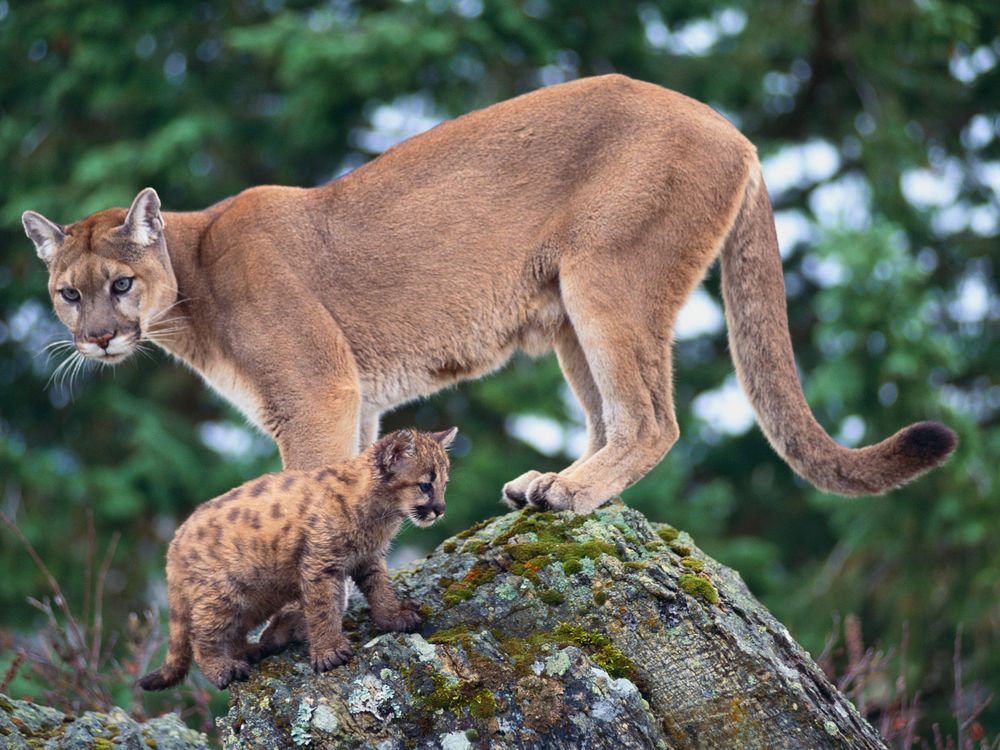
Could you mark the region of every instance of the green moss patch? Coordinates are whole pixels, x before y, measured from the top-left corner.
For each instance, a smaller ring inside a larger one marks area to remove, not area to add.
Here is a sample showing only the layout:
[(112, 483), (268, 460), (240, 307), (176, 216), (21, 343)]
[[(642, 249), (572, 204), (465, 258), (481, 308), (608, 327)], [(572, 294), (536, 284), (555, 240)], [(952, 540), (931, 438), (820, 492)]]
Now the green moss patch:
[(669, 543), (677, 539), (679, 532), (677, 529), (666, 525), (665, 527), (658, 529), (656, 533), (664, 542)]
[(669, 545), (671, 550), (676, 554), (682, 557), (686, 557), (690, 555), (692, 551), (691, 547), (682, 544), (677, 542), (674, 542)]
[(449, 578), (442, 577), (437, 584), (443, 589), (442, 602), (449, 607), (472, 598), (477, 588), (493, 580), (497, 574), (497, 569), (487, 562), (478, 560), (460, 582)]
[(711, 582), (707, 578), (697, 575), (689, 574), (685, 574), (680, 577), (678, 581), (680, 588), (690, 595), (700, 598), (709, 603), (718, 605), (719, 597), (717, 590)]
[(583, 568), (582, 563), (578, 560), (568, 560), (562, 564), (563, 570), (566, 575), (572, 575), (581, 572)]
[(521, 511), (521, 516), (503, 533), (494, 540), (494, 545), (499, 546), (506, 545), (513, 537), (529, 534), (534, 534), (538, 542), (553, 545), (573, 538), (571, 532), (586, 523), (589, 517), (584, 515), (559, 515), (546, 511), (541, 512), (528, 509)]
[(429, 676), (434, 688), (429, 692), (424, 693), (414, 690), (421, 705), (428, 710), (447, 710), (460, 715), (466, 708), (472, 716), (481, 719), (488, 719), (495, 716), (497, 708), (495, 697), (489, 689), (477, 681), (462, 681), (452, 684), (440, 673), (434, 672)]
[(549, 588), (538, 591), (538, 597), (545, 603), (551, 606), (558, 606), (566, 601), (566, 596), (558, 590)]
[(469, 540), (463, 545), (462, 552), (470, 554), (478, 554), (487, 548), (488, 544), (486, 542), (478, 540)]
[(514, 663), (516, 673), (520, 676), (525, 676), (531, 673), (531, 666), (537, 660), (545, 645), (566, 646), (575, 646), (588, 654), (592, 661), (614, 678), (624, 677), (635, 680), (635, 664), (615, 646), (609, 638), (602, 633), (589, 630), (579, 625), (561, 622), (553, 630), (535, 633), (525, 638), (509, 638), (494, 630), (493, 634)]
[(450, 628), (443, 629), (429, 635), (426, 639), (429, 643), (446, 645), (459, 644), (466, 645), (471, 636), (467, 623), (461, 623)]
[(455, 535), (455, 538), (460, 539), (466, 539), (483, 529), (496, 520), (496, 516), (477, 523), (465, 530)]
[(538, 573), (549, 565), (558, 562), (562, 564), (563, 571), (568, 575), (580, 572), (583, 568), (582, 560), (586, 558), (595, 560), (604, 554), (620, 559), (620, 554), (613, 544), (598, 541), (549, 543), (544, 541), (505, 545), (505, 549), (514, 561), (510, 568), (511, 573), (527, 578), (536, 586), (540, 584)]
[(479, 719), (489, 719), (495, 717), (497, 710), (497, 702), (492, 692), (486, 688), (481, 688), (472, 693), (469, 699), (469, 710), (471, 715)]
[(704, 567), (704, 562), (696, 558), (689, 556), (685, 556), (680, 561), (682, 566), (696, 572), (702, 571)]
[(632, 678), (635, 670), (635, 664), (617, 648), (603, 633), (587, 630), (581, 626), (561, 622), (552, 633), (555, 640), (563, 645), (574, 645), (589, 653), (592, 660), (614, 678), (627, 677)]

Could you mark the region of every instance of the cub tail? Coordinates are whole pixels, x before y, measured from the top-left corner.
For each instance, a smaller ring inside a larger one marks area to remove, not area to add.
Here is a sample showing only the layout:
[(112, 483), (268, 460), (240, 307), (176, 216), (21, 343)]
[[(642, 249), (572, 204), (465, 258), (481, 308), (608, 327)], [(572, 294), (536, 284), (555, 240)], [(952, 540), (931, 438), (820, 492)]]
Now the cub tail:
[(772, 446), (794, 471), (821, 490), (845, 496), (875, 495), (897, 488), (944, 462), (957, 446), (957, 435), (945, 425), (935, 422), (918, 422), (871, 446), (851, 450), (835, 442), (816, 421), (806, 401), (797, 374), (789, 331), (782, 268), (771, 207), (762, 178), (757, 170), (747, 185), (745, 198), (721, 253), (722, 283), (730, 347), (739, 380), (756, 413), (760, 426)]
[(188, 673), (192, 659), (191, 636), (191, 620), (190, 611), (186, 601), (181, 596), (170, 596), (170, 615), (168, 649), (163, 665), (142, 677), (137, 683), (143, 690), (150, 691), (164, 690), (180, 683)]

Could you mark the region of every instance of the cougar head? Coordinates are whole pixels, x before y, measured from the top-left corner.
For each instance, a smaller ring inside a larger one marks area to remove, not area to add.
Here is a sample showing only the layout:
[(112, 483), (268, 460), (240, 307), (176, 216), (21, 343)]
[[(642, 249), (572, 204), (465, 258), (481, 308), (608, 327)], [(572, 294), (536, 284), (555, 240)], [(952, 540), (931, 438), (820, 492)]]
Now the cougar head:
[(162, 321), (158, 319), (177, 300), (176, 281), (166, 246), (159, 199), (153, 188), (146, 188), (138, 194), (127, 212), (122, 209), (107, 209), (64, 227), (30, 210), (21, 216), (24, 228), (49, 272), (48, 289), (56, 314), (72, 333), (75, 349), (84, 356), (108, 364), (117, 364), (135, 351), (145, 333)]

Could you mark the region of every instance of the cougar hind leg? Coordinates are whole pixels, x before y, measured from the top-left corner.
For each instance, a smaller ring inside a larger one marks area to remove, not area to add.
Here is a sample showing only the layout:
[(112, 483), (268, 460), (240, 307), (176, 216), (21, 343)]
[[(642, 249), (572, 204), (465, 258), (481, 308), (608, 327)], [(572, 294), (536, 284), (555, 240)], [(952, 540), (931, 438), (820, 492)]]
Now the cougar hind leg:
[(561, 292), (567, 314), (599, 397), (604, 440), (598, 449), (564, 471), (536, 476), (526, 490), (526, 500), (536, 507), (590, 512), (643, 477), (668, 452), (679, 436), (672, 395), (672, 330), (678, 311), (716, 255), (722, 238), (695, 235), (698, 218), (690, 216), (688, 236), (648, 235), (626, 253), (597, 252), (577, 259), (561, 273)]
[[(587, 426), (588, 444), (585, 453), (563, 472), (571, 470), (583, 463), (603, 447), (605, 443), (605, 431), (602, 413), (602, 405), (600, 393), (592, 376), (583, 351), (572, 327), (567, 323), (560, 330), (555, 341), (555, 349), (563, 374), (584, 411)], [(502, 501), (512, 509), (524, 507), (527, 503), (527, 491), (532, 482), (543, 474), (537, 471), (529, 471), (504, 485), (502, 497)]]

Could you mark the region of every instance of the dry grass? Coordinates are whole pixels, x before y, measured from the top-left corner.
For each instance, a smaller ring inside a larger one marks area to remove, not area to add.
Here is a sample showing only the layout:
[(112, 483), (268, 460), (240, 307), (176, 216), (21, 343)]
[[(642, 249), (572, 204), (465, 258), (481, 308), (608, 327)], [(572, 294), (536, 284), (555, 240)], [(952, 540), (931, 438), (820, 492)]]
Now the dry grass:
[[(30, 696), (34, 700), (74, 715), (86, 710), (107, 712), (118, 705), (139, 722), (149, 718), (146, 696), (135, 680), (146, 671), (163, 642), (158, 613), (153, 610), (130, 614), (124, 629), (106, 628), (103, 617), (105, 585), (119, 539), (118, 533), (113, 535), (96, 568), (97, 555), (92, 517), (88, 515), (87, 532), (87, 552), (83, 567), (84, 594), (79, 613), (75, 612), (58, 582), (28, 539), (12, 519), (0, 511), (0, 520), (20, 542), (46, 581), (49, 594), (41, 598), (29, 598), (28, 603), (44, 615), (44, 625), (31, 637), (2, 636), (3, 646), (12, 648), (15, 655), (0, 681), (0, 692), (6, 692), (18, 676), (39, 688), (41, 694)], [(206, 732), (215, 730), (209, 703), (211, 695), (205, 684), (190, 684), (167, 695), (172, 703), (154, 699), (158, 714), (173, 710)]]
[(906, 684), (908, 633), (904, 626), (899, 646), (883, 650), (865, 646), (860, 620), (854, 615), (848, 615), (841, 621), (835, 617), (835, 626), (817, 660), (828, 676), (855, 704), (859, 710), (879, 731), (889, 746), (895, 750), (997, 750), (1000, 746), (1000, 734), (990, 738), (978, 719), (992, 700), (992, 695), (979, 699), (962, 681), (962, 631), (960, 626), (956, 634), (953, 661), (953, 685), (952, 706), (954, 726), (944, 728), (936, 722), (926, 727), (920, 703), (921, 692)]

